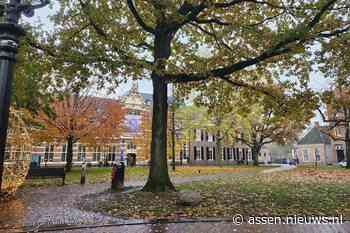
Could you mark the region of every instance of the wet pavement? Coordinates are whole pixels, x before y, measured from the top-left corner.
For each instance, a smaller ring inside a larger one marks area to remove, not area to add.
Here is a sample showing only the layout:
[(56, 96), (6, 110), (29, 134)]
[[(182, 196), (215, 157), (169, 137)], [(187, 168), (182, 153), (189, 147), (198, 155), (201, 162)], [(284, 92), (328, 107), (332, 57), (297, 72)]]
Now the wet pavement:
[(161, 224), (143, 224), (120, 226), (102, 226), (86, 227), (67, 230), (61, 230), (55, 229), (54, 231), (47, 229), (39, 232), (49, 232), (53, 233), (56, 232), (79, 233), (156, 233), (230, 233), (234, 232), (241, 233), (334, 233), (350, 233), (350, 223), (336, 224), (312, 225), (305, 224), (293, 225), (251, 225), (247, 224), (239, 225), (235, 225), (226, 221), (224, 222), (202, 222)]
[[(0, 232), (8, 233), (13, 232), (55, 232), (88, 233), (92, 232), (103, 233), (111, 232), (122, 233), (183, 233), (216, 233), (235, 232), (246, 233), (250, 232), (265, 233), (285, 233), (289, 232), (296, 233), (327, 233), (331, 232), (344, 233), (350, 233), (350, 222), (346, 222), (342, 224), (327, 224), (313, 225), (309, 224), (293, 225), (252, 225), (246, 224), (238, 225), (234, 225), (230, 219), (223, 221), (219, 219), (214, 220), (212, 219), (191, 221), (163, 223), (152, 224), (141, 220), (134, 220), (130, 219), (126, 220), (116, 218), (98, 213), (80, 210), (77, 205), (82, 197), (87, 195), (106, 191), (109, 187), (109, 183), (102, 183), (91, 185), (69, 185), (58, 187), (52, 187), (30, 188), (23, 189), (18, 192), (15, 199), (5, 203), (0, 203)], [(197, 181), (210, 180), (226, 175), (222, 174), (216, 175), (185, 178), (176, 178), (172, 181), (177, 184)], [(140, 187), (146, 182), (144, 180), (126, 182), (126, 186)], [(284, 169), (274, 170), (279, 171)]]
[[(0, 203), (0, 232), (9, 232), (10, 228), (15, 229), (22, 229), (24, 226), (29, 227), (43, 227), (57, 225), (76, 225), (89, 224), (89, 225), (132, 222), (136, 220), (125, 220), (116, 218), (98, 213), (80, 210), (78, 204), (83, 196), (96, 193), (105, 192), (110, 187), (110, 183), (98, 183), (100, 184), (76, 185), (72, 185), (45, 187), (25, 188), (18, 191), (14, 199), (5, 203)], [(172, 180), (176, 184), (198, 181), (209, 180), (224, 176), (226, 174), (217, 174), (215, 175), (193, 177), (177, 177)], [(146, 180), (138, 180), (126, 182), (126, 187), (141, 187), (145, 184)]]

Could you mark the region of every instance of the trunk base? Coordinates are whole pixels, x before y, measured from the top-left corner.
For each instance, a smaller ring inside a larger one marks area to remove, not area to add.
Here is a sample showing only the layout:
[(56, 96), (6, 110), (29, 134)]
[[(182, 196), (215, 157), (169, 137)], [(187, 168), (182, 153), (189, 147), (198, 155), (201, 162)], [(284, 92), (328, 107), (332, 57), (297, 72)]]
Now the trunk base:
[(72, 167), (71, 163), (69, 166), (68, 163), (65, 167), (65, 172), (70, 172), (72, 168)]
[(151, 192), (155, 193), (160, 192), (171, 192), (176, 191), (175, 187), (174, 186), (171, 182), (169, 178), (168, 181), (162, 181), (148, 180), (146, 184), (142, 189), (143, 192)]

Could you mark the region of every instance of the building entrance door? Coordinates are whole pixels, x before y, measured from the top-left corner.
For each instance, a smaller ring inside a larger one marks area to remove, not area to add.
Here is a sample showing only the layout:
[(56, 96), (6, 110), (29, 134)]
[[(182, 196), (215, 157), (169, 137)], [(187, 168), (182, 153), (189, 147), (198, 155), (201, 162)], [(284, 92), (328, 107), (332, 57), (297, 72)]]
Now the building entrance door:
[(345, 157), (344, 154), (344, 150), (336, 150), (337, 158), (337, 162), (341, 162), (344, 161)]
[(127, 162), (128, 166), (136, 166), (136, 154), (134, 153), (128, 153), (127, 156)]

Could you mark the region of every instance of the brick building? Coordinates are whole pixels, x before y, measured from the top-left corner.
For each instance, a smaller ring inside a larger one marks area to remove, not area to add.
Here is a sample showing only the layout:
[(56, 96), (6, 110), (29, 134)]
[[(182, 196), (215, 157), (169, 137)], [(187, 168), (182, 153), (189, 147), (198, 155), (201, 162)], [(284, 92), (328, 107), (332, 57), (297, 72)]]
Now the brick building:
[[(73, 164), (78, 165), (85, 161), (95, 165), (106, 161), (110, 163), (117, 160), (128, 158), (140, 165), (148, 164), (150, 157), (149, 152), (151, 132), (151, 125), (149, 125), (146, 133), (147, 135), (141, 133), (142, 129), (142, 117), (145, 115), (151, 117), (152, 103), (152, 94), (140, 93), (137, 82), (133, 82), (132, 88), (124, 95), (117, 100), (95, 97), (97, 102), (110, 101), (120, 104), (126, 109), (125, 120), (125, 130), (120, 136), (110, 139), (108, 143), (96, 145), (91, 145), (84, 143), (75, 143), (73, 149)], [(217, 156), (215, 135), (209, 133), (201, 129), (195, 129), (193, 139), (189, 140), (177, 147), (176, 160), (184, 163), (208, 165), (215, 164), (216, 155)], [(56, 141), (52, 142), (43, 142), (38, 145), (33, 146), (32, 157), (32, 161), (39, 162), (43, 165), (64, 165), (66, 160), (67, 145), (61, 141)], [(233, 144), (223, 139), (222, 152), (223, 160), (222, 164), (234, 164), (240, 162), (252, 161), (250, 149), (245, 145), (241, 143)], [(267, 163), (271, 161), (270, 152), (264, 147), (259, 156), (260, 163)], [(15, 149), (8, 145), (7, 150), (7, 154), (15, 153)], [(168, 160), (171, 161), (170, 136), (169, 138)], [(148, 137), (141, 146), (139, 138), (144, 139)]]

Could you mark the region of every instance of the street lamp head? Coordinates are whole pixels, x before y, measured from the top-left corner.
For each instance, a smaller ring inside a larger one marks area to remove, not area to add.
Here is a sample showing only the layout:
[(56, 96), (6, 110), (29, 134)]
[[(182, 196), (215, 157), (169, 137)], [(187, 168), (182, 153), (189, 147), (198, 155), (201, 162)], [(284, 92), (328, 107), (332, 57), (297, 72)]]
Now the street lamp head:
[(49, 4), (51, 0), (0, 0), (0, 18), (2, 22), (7, 23), (12, 23), (17, 24), (19, 18), (22, 12), (26, 17), (33, 17), (35, 9), (38, 9), (43, 7)]

